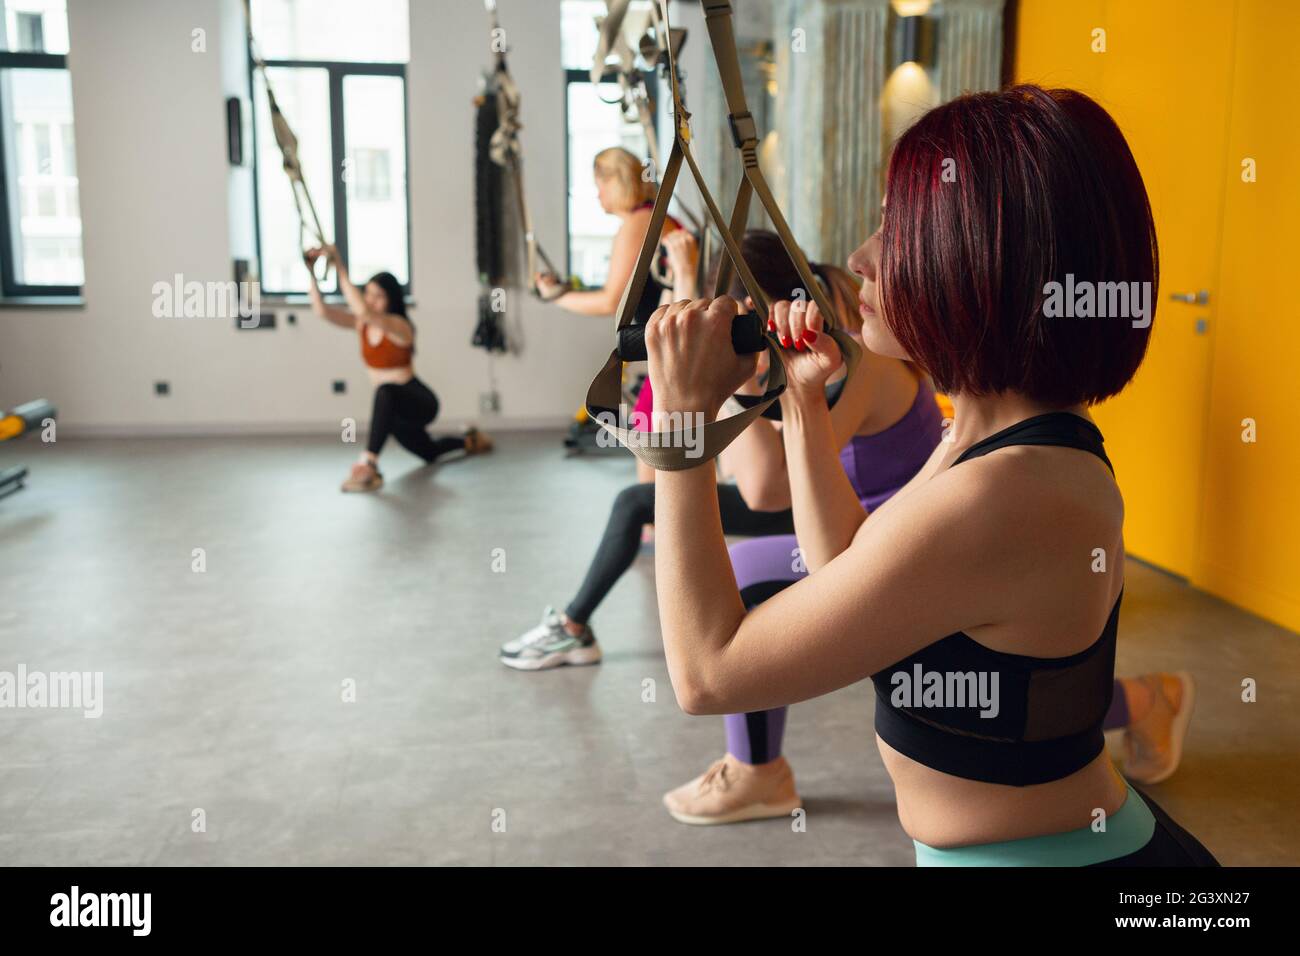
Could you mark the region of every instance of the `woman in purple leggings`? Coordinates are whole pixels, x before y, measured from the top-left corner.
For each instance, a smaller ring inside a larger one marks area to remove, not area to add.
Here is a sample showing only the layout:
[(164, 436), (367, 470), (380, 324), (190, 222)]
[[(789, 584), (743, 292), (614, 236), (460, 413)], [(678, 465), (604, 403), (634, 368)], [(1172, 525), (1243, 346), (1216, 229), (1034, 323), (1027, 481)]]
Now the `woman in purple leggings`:
[[(801, 804), (790, 766), (780, 752), (788, 707), (725, 716), (727, 753), (704, 774), (665, 795), (664, 802), (671, 815), (680, 822), (692, 824), (718, 824), (787, 815)], [(869, 515), (912, 478), (930, 456), (942, 438), (944, 423), (932, 388), (917, 375), (911, 402), (903, 416), (883, 427), (867, 425), (841, 449), (839, 458), (863, 507)], [(808, 574), (794, 533), (753, 538), (731, 545), (729, 552), (741, 598), (748, 611)]]

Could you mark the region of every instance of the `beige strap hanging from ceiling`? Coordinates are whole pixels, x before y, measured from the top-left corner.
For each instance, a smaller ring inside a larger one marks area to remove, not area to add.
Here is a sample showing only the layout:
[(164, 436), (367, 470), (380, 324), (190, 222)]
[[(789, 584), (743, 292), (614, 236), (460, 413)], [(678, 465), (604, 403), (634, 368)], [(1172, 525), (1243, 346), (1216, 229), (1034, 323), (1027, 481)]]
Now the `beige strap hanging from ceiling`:
[[(646, 137), (649, 156), (656, 171), (660, 168), (660, 156), (657, 132), (648, 89), (636, 63), (638, 55), (652, 71), (671, 46), (674, 57), (678, 53), (686, 35), (685, 29), (668, 30), (659, 15), (659, 6), (652, 4), (644, 16), (627, 26), (631, 0), (606, 0), (606, 15), (597, 18), (599, 39), (589, 79), (597, 90), (611, 67), (608, 61), (611, 56), (617, 57), (616, 75), (622, 92), (620, 98), (604, 101), (613, 105), (621, 103), (625, 116), (638, 122)], [(628, 40), (628, 33), (639, 37), (635, 49)]]
[[(655, 2), (635, 21), (628, 19), (632, 0), (606, 0), (606, 15), (597, 18), (598, 44), (589, 76), (591, 84), (598, 90), (613, 65), (621, 91), (620, 98), (602, 101), (612, 105), (620, 105), (625, 118), (640, 125), (646, 140), (648, 155), (656, 176), (662, 167), (658, 133), (650, 94), (643, 69), (654, 70), (667, 63), (670, 52), (675, 59), (679, 54), (688, 34), (684, 28), (670, 28), (664, 19), (659, 4)], [(699, 259), (702, 267), (708, 260), (708, 232), (701, 218), (679, 199), (679, 208), (700, 238), (705, 254)], [(658, 258), (652, 261), (651, 276), (669, 288), (673, 283), (671, 274), (660, 272)], [(628, 36), (637, 37), (635, 49)], [(610, 56), (616, 57), (616, 65), (608, 63)], [(644, 67), (638, 68), (638, 55)], [(699, 282), (703, 286), (703, 268)]]
[[(733, 138), (744, 168), (730, 225), (724, 220), (690, 150), (690, 116), (681, 100), (674, 52), (670, 43), (667, 53), (674, 122), (673, 145), (654, 204), (651, 221), (617, 312), (616, 332), (634, 324), (635, 310), (642, 296), (680, 169), (684, 160), (727, 251), (715, 290), (727, 288), (734, 267), (765, 328), (769, 309), (769, 301), (746, 264), (739, 245), (752, 195), (756, 195), (825, 321), (827, 330), (843, 353), (847, 379), (855, 374), (861, 357), (861, 346), (834, 325), (836, 314), (804, 256), (758, 167), (758, 128), (747, 107), (728, 0), (703, 0), (706, 24), (727, 103)], [(763, 339), (770, 358), (767, 388), (760, 400), (740, 413), (708, 423), (696, 431), (689, 422), (669, 432), (647, 432), (624, 427), (620, 414), (622, 358), (617, 347), (590, 385), (586, 401), (587, 414), (647, 464), (658, 470), (684, 470), (712, 460), (782, 394), (786, 384), (785, 368), (775, 338), (769, 333)], [(669, 26), (667, 0), (657, 0), (664, 25)]]
[[(253, 34), (251, 5), (249, 0), (244, 0), (248, 46), (255, 69), (261, 74), (266, 91), (273, 133), (282, 157), (282, 166), (289, 180), (300, 226), (299, 245), (306, 247), (305, 237), (310, 236), (316, 246), (324, 246), (328, 243), (303, 173), (298, 150), (298, 140), (278, 104), (268, 73), (267, 63), (261, 55)], [(330, 264), (327, 257), (322, 281), (329, 276)]]
[(514, 184), (516, 201), (525, 243), (527, 283), (535, 295), (548, 301), (568, 291), (568, 286), (561, 286), (549, 297), (541, 297), (534, 280), (545, 265), (545, 271), (557, 276), (558, 272), (537, 239), (524, 188), (523, 153), (519, 134), (523, 127), (520, 118), (521, 94), (508, 69), (506, 58), (506, 47), (498, 20), (496, 0), (484, 0), (490, 23), (490, 47), (495, 59), (492, 81), (498, 115), (498, 126), (490, 141), (489, 154), (493, 162), (509, 171)]

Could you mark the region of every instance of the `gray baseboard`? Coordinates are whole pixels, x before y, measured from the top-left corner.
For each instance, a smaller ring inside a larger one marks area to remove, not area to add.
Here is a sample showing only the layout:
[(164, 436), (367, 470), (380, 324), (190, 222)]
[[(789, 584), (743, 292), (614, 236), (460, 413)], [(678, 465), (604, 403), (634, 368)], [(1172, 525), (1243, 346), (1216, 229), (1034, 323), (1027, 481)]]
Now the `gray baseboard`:
[[(337, 435), (341, 429), (338, 422), (174, 423), (98, 424), (58, 422), (58, 438), (94, 439), (103, 438), (182, 438), (263, 436), (308, 436)], [(542, 416), (538, 417), (514, 417), (491, 420), (438, 419), (430, 429), (434, 432), (454, 432), (471, 423), (488, 432), (541, 431), (567, 428), (572, 421), (572, 416)], [(365, 423), (358, 422), (358, 434), (367, 434)]]

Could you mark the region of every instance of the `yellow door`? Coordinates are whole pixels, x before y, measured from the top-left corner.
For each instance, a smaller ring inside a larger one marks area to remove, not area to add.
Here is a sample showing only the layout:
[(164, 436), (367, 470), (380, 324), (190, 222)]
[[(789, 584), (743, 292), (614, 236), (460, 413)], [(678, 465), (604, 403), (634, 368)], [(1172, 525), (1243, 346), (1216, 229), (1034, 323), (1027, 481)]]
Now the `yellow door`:
[[(1186, 577), (1193, 573), (1201, 498), (1211, 350), (1214, 333), (1225, 142), (1232, 60), (1233, 5), (1219, 0), (1103, 0), (1067, 4), (1051, 0), (1021, 0), (1018, 25), (1016, 71), (1018, 80), (1082, 89), (1108, 109), (1123, 130), (1141, 170), (1153, 208), (1160, 251), (1161, 278), (1149, 353), (1135, 380), (1123, 394), (1094, 410), (1126, 501), (1125, 539), (1128, 552)], [(1190, 296), (1194, 302), (1174, 301), (1173, 295)], [(1206, 303), (1194, 301), (1204, 290)]]
[(1224, 182), (1223, 251), (1215, 315), (1217, 322), (1205, 462), (1204, 498), (1194, 583), (1295, 630), (1300, 630), (1300, 413), (1295, 384), (1300, 355), (1300, 268), (1300, 113), (1293, 102), (1300, 85), (1300, 61), (1295, 48), (1300, 31), (1300, 4), (1278, 0), (1243, 0), (1237, 4), (1236, 55)]

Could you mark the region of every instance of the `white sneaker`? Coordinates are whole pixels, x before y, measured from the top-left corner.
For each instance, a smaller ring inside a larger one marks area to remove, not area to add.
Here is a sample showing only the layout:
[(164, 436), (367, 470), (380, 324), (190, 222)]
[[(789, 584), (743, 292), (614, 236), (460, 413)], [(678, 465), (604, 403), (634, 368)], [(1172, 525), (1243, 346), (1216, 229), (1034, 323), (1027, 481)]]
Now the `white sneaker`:
[(519, 637), (502, 645), (498, 657), (507, 666), (522, 670), (541, 670), (567, 665), (587, 665), (600, 663), (601, 651), (591, 628), (586, 626), (582, 635), (576, 638), (566, 630), (561, 616), (548, 605), (539, 624)]

